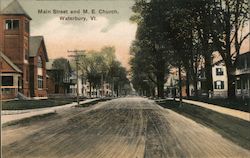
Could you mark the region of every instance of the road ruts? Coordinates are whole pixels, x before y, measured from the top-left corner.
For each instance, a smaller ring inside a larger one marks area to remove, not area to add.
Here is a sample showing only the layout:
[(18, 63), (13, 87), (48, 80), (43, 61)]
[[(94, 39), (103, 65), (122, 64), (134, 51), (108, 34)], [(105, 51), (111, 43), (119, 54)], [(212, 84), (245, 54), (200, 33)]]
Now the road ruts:
[(4, 158), (101, 158), (153, 158), (176, 157), (212, 157), (250, 157), (250, 152), (238, 146), (227, 140), (212, 130), (174, 112), (160, 107), (151, 101), (143, 98), (122, 98), (98, 104), (94, 106), (86, 108), (72, 108), (67, 111), (60, 112), (56, 115), (34, 123), (30, 125), (19, 125), (3, 128), (3, 154)]

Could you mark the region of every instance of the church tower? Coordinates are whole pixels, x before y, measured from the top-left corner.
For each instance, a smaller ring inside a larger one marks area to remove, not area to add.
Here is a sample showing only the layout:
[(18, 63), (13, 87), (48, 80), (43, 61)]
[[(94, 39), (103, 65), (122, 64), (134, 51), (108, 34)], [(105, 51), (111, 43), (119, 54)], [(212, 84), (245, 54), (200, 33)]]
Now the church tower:
[(30, 17), (25, 11), (17, 0), (12, 1), (7, 7), (2, 10), (0, 16), (0, 51), (1, 51), (15, 64), (19, 67), (22, 72), (22, 76), (20, 80), (22, 87), (22, 91), (21, 92), (26, 96), (30, 96), (29, 87), (29, 50), (30, 22), (31, 18)]

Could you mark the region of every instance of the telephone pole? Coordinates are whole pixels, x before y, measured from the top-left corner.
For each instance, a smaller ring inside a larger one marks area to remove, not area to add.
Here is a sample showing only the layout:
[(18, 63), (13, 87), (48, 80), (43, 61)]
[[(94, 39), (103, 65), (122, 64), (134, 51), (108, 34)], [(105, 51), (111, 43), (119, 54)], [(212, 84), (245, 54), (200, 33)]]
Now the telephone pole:
[[(2, 158), (2, 104), (3, 106), (2, 99), (2, 62), (3, 64), (2, 53), (0, 49), (0, 117), (1, 115), (0, 122), (1, 125), (0, 130), (0, 158)], [(2, 11), (2, 0), (0, 0), (0, 15)]]
[(68, 50), (68, 53), (74, 53), (73, 55), (69, 55), (69, 57), (73, 57), (75, 59), (76, 65), (76, 76), (77, 90), (77, 105), (79, 105), (79, 81), (78, 83), (79, 77), (79, 71), (78, 73), (79, 69), (79, 57), (84, 56), (84, 54), (80, 54), (78, 53), (83, 53), (86, 51), (84, 50)]
[[(2, 101), (2, 64), (3, 62), (2, 57), (2, 53), (0, 50), (0, 114), (2, 117), (2, 104), (3, 106)], [(1, 126), (0, 129), (0, 158), (2, 158), (2, 118), (1, 116), (0, 121)]]

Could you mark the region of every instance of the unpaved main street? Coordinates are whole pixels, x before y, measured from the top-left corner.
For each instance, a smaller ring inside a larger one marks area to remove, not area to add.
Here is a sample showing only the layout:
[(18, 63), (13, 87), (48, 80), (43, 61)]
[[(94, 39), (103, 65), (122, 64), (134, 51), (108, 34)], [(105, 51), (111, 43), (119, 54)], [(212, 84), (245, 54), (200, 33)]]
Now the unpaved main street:
[(57, 114), (31, 124), (10, 126), (3, 129), (3, 154), (4, 158), (14, 158), (18, 157), (33, 158), (127, 158), (144, 158), (179, 157), (195, 157), (199, 158), (208, 157), (250, 157), (250, 151), (246, 150), (227, 140), (212, 130), (170, 110), (164, 109), (149, 100), (142, 98), (122, 98), (98, 104), (94, 106), (86, 108), (72, 108), (66, 111), (61, 111)]

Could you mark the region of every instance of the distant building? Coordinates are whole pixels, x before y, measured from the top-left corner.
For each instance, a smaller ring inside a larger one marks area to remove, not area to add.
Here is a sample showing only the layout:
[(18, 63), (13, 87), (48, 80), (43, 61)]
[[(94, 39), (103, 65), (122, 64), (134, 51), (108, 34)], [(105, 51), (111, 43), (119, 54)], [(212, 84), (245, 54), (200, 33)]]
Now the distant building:
[(47, 97), (46, 84), (46, 63), (48, 60), (44, 39), (42, 36), (30, 36), (30, 22), (31, 18), (21, 6), (18, 1), (14, 0), (5, 8), (1, 11), (0, 18), (0, 50), (2, 59), (1, 61), (2, 83), (3, 99), (11, 99), (16, 98), (18, 94), (24, 97), (31, 97), (36, 98)]
[[(112, 88), (110, 84), (105, 82), (100, 87), (96, 88), (92, 86), (91, 88), (90, 85), (90, 84), (86, 78), (80, 75), (79, 76), (78, 82), (79, 90), (79, 96), (84, 97), (100, 97), (111, 96), (112, 94)], [(70, 86), (70, 94), (76, 96), (77, 94), (77, 88), (76, 75), (75, 74), (71, 76), (71, 80), (73, 81), (74, 79), (75, 83)], [(90, 94), (91, 92), (91, 96)]]
[[(66, 95), (71, 93), (70, 90), (70, 86), (75, 84), (75, 81), (74, 83), (72, 79), (71, 81), (72, 72), (66, 72), (62, 69), (57, 69), (53, 68), (53, 64), (54, 60), (50, 60), (46, 65), (47, 73), (47, 90), (48, 94), (50, 97), (57, 96)], [(71, 69), (69, 62), (68, 64), (68, 68)]]
[(250, 98), (250, 52), (245, 52), (247, 53), (240, 54), (236, 62), (236, 69), (235, 73), (236, 81), (236, 96), (239, 97), (243, 97)]
[[(179, 96), (179, 78), (178, 71), (180, 71), (176, 68), (173, 68), (170, 70), (170, 74), (168, 76), (166, 81), (164, 85), (164, 90), (165, 96), (170, 97)], [(186, 74), (182, 72), (182, 96), (185, 97), (187, 96), (187, 92), (186, 88), (187, 89), (185, 84), (186, 80)]]

